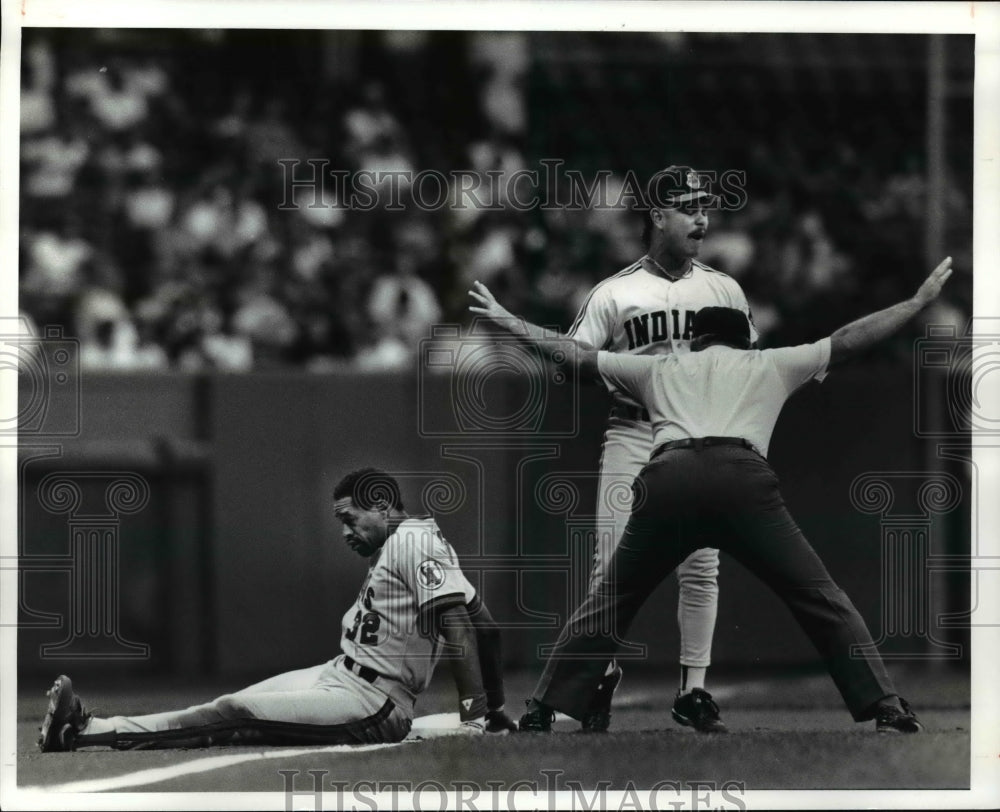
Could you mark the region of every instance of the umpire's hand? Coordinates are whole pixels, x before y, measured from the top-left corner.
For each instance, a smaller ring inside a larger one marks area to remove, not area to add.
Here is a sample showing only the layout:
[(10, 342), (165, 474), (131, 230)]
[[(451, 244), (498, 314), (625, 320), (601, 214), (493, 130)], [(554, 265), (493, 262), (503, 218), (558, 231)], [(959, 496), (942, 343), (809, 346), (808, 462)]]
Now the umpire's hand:
[(511, 313), (498, 303), (488, 288), (482, 283), (475, 281), (473, 290), (468, 291), (469, 295), (477, 304), (469, 305), (469, 311), (475, 314), (484, 316), (498, 323), (515, 319)]

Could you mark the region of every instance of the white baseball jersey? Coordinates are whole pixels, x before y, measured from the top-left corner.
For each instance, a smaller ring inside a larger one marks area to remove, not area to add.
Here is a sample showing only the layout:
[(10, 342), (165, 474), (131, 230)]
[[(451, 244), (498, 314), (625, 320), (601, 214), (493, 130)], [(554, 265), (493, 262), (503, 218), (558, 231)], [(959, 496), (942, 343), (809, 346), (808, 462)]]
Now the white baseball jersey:
[[(694, 317), (698, 310), (710, 306), (734, 307), (750, 315), (746, 296), (733, 278), (693, 259), (689, 273), (675, 281), (646, 269), (641, 259), (593, 287), (568, 335), (592, 348), (643, 357), (688, 354)], [(632, 483), (649, 459), (654, 444), (651, 423), (640, 413), (644, 410), (629, 392), (611, 387), (615, 403), (602, 444), (596, 513), (598, 519), (591, 589), (600, 581), (624, 532), (630, 513)], [(717, 602), (718, 551), (707, 547), (692, 554), (677, 569), (679, 588), (680, 664), (702, 668), (709, 665)], [(751, 339), (756, 341), (758, 335), (750, 320)]]
[(608, 386), (628, 392), (648, 409), (653, 427), (654, 446), (675, 440), (711, 436), (739, 437), (750, 441), (758, 452), (766, 457), (772, 433), (783, 404), (794, 391), (814, 377), (824, 375), (830, 359), (831, 341), (827, 338), (815, 343), (760, 351), (735, 349), (724, 345), (713, 345), (699, 352), (661, 357), (638, 357), (599, 351), (598, 368)]
[(439, 658), (442, 641), (431, 629), (429, 622), (432, 612), (469, 603), (477, 593), (461, 571), (457, 555), (442, 535), (433, 517), (407, 518), (400, 523), (376, 554), (356, 601), (343, 617), (341, 649), (359, 664), (372, 668), (381, 675), (402, 683), (414, 694), (422, 692), (430, 682), (434, 667)]
[[(694, 316), (703, 307), (716, 306), (737, 308), (751, 317), (747, 300), (738, 283), (731, 277), (693, 259), (690, 273), (675, 281), (650, 272), (638, 261), (596, 285), (589, 295), (568, 333), (570, 337), (595, 349), (634, 355), (659, 355), (688, 352)], [(634, 399), (624, 392), (613, 391), (616, 401), (636, 405)], [(757, 341), (757, 333), (751, 321), (751, 341)]]

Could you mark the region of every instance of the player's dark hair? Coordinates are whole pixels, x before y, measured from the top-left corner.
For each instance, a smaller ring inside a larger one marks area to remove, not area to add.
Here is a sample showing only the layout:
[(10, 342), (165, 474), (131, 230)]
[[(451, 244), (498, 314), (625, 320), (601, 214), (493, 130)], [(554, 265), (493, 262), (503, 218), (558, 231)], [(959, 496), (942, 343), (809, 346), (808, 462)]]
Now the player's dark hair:
[(363, 510), (371, 510), (386, 502), (390, 508), (401, 511), (405, 509), (398, 484), (391, 475), (377, 468), (367, 467), (350, 472), (339, 481), (333, 491), (333, 499), (350, 497), (354, 505)]

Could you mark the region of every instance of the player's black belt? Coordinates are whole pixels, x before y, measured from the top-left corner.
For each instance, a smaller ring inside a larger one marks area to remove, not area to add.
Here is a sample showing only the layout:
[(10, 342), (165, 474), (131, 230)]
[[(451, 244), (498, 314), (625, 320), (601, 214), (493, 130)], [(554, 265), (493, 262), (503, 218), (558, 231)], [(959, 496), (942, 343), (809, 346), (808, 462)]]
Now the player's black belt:
[(741, 446), (753, 451), (757, 451), (747, 439), (732, 437), (718, 437), (710, 436), (699, 438), (689, 438), (667, 442), (662, 444), (655, 449), (651, 457), (655, 457), (666, 451), (680, 449), (691, 449), (700, 450), (705, 447), (730, 445)]
[(380, 676), (379, 673), (370, 667), (359, 664), (348, 655), (345, 655), (344, 662), (347, 668), (359, 676), (366, 681), (373, 684)]
[(648, 410), (639, 407), (621, 403), (617, 403), (613, 406), (612, 413), (613, 416), (629, 420), (644, 422), (650, 422), (650, 416)]

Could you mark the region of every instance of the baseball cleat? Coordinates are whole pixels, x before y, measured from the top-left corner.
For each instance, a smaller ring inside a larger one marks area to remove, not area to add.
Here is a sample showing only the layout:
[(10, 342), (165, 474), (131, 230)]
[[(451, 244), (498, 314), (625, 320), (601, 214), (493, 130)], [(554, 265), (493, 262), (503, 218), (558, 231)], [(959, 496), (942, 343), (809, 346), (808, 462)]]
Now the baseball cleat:
[(70, 751), (75, 749), (76, 734), (84, 727), (90, 715), (85, 709), (79, 696), (74, 695), (71, 679), (64, 675), (60, 675), (46, 694), (49, 700), (40, 730), (38, 746), (42, 752)]
[(612, 672), (603, 676), (597, 688), (590, 707), (581, 721), (581, 731), (588, 733), (602, 733), (608, 730), (610, 723), (610, 713), (612, 698), (622, 679), (623, 671), (619, 665)]
[(672, 716), (675, 721), (684, 726), (689, 726), (700, 732), (707, 733), (727, 733), (727, 728), (721, 720), (718, 706), (707, 691), (696, 687), (689, 693), (682, 695), (679, 691), (672, 708)]
[(42, 752), (58, 751), (67, 749), (63, 743), (63, 735), (64, 728), (69, 727), (69, 720), (73, 705), (74, 696), (71, 681), (66, 675), (60, 675), (46, 693), (48, 700), (47, 709), (41, 725), (38, 746)]
[(527, 711), (521, 718), (518, 724), (518, 732), (524, 732), (549, 733), (555, 717), (554, 711), (542, 705), (538, 705), (535, 709)]
[(900, 698), (903, 711), (891, 705), (879, 705), (876, 717), (876, 733), (915, 733), (923, 731), (923, 727), (904, 699)]

